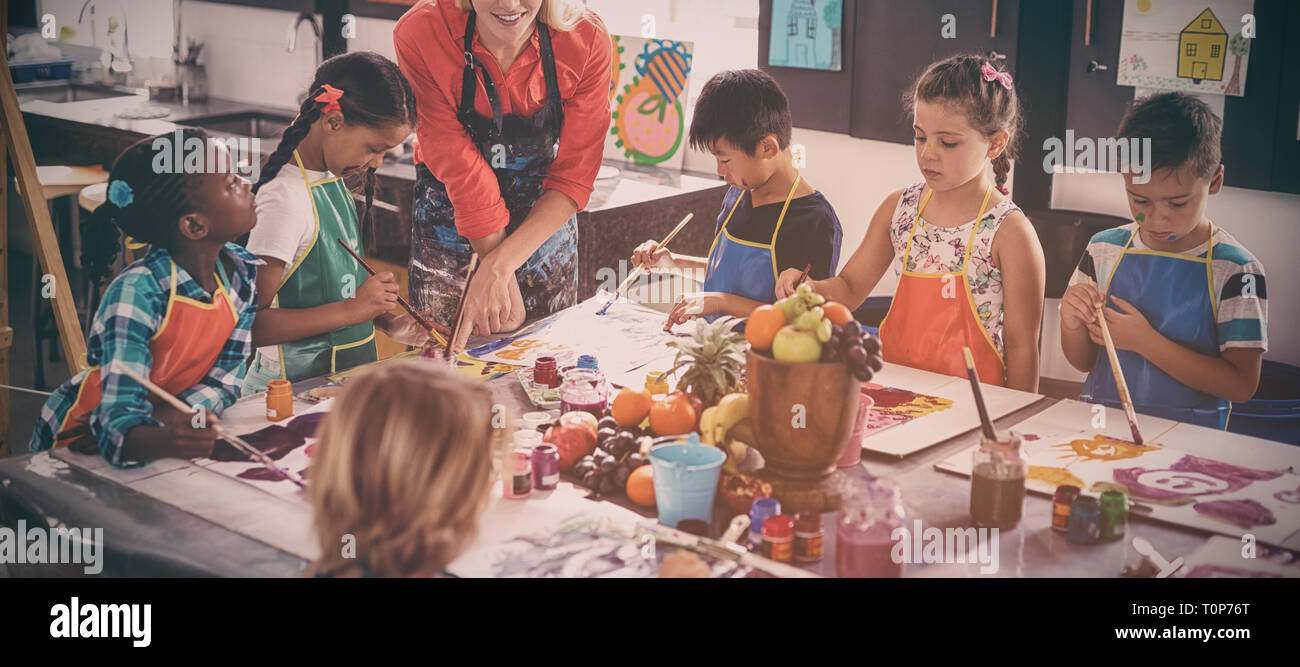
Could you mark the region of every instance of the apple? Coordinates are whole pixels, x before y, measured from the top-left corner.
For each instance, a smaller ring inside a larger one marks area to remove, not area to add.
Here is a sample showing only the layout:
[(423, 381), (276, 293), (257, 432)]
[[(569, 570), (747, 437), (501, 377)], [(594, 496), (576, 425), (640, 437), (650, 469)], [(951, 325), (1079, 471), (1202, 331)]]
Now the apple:
[(560, 421), (564, 422), (573, 421), (589, 425), (594, 434), (599, 430), (599, 426), (597, 418), (589, 412), (578, 410), (564, 413), (560, 418)]
[(822, 345), (814, 333), (800, 330), (791, 325), (786, 325), (778, 331), (773, 341), (772, 350), (773, 357), (779, 361), (797, 363), (806, 363), (817, 362), (821, 355)]
[(569, 471), (579, 459), (594, 452), (596, 444), (596, 434), (586, 423), (575, 420), (566, 421), (562, 420), (551, 426), (544, 435), (543, 441), (553, 445), (558, 449), (559, 467), (560, 471)]

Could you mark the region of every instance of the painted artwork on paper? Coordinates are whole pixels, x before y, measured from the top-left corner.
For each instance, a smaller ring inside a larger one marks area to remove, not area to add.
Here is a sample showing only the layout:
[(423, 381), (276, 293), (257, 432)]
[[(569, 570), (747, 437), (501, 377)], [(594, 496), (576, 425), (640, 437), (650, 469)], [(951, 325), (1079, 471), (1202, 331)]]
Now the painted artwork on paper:
[(1262, 545), (1252, 545), (1247, 549), (1240, 538), (1213, 536), (1191, 553), (1186, 555), (1182, 566), (1173, 576), (1183, 578), (1300, 578), (1300, 557), (1291, 552)]
[(685, 106), (689, 88), (694, 48), (691, 42), (617, 35), (612, 37), (615, 57), (612, 65), (610, 91), (612, 107), (611, 126), (604, 152), (606, 158), (627, 160), (636, 164), (655, 165), (670, 169), (679, 169), (683, 166), (686, 122)]
[(873, 399), (874, 405), (868, 416), (864, 437), (869, 437), (879, 432), (952, 407), (953, 400), (936, 396), (918, 393), (904, 389), (884, 386), (868, 382), (863, 384), (862, 392)]
[(773, 0), (768, 59), (770, 66), (836, 71), (842, 70), (842, 40), (843, 6), (841, 0)]
[(1252, 39), (1254, 0), (1204, 0), (1197, 2), (1182, 0), (1124, 0), (1123, 29), (1117, 71), (1117, 85), (1235, 96), (1244, 95)]
[[(279, 423), (271, 424), (248, 433), (239, 434), (241, 439), (264, 453), (280, 466), (307, 480), (319, 428), (332, 405), (334, 399), (326, 399), (304, 412)], [(230, 477), (282, 498), (301, 500), (300, 490), (295, 484), (269, 470), (224, 441), (218, 440), (210, 458), (193, 459), (195, 464), (217, 473)]]

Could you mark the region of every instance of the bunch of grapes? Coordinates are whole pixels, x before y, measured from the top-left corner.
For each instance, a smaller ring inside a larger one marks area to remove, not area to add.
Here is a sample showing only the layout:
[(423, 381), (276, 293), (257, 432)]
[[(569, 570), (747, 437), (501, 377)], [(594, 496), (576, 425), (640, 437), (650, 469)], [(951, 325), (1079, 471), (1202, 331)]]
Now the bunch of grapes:
[(596, 451), (592, 454), (579, 459), (572, 471), (582, 485), (603, 496), (620, 496), (625, 492), (627, 480), (632, 471), (648, 462), (648, 456), (642, 452), (648, 448), (650, 438), (632, 429), (620, 429), (613, 418), (608, 416), (600, 419)]
[(863, 382), (868, 382), (883, 366), (879, 339), (864, 331), (858, 321), (850, 320), (842, 327), (838, 325), (833, 326), (830, 339), (823, 345), (821, 362), (844, 362), (849, 368), (854, 377)]

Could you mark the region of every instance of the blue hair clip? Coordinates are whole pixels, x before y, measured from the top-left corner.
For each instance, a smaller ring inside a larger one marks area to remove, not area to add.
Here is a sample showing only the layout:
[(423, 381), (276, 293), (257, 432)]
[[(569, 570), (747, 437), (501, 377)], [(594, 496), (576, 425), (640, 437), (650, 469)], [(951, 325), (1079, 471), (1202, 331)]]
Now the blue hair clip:
[(109, 201), (119, 208), (124, 208), (130, 205), (133, 201), (133, 191), (129, 184), (125, 181), (120, 179), (110, 182), (107, 192), (107, 197)]

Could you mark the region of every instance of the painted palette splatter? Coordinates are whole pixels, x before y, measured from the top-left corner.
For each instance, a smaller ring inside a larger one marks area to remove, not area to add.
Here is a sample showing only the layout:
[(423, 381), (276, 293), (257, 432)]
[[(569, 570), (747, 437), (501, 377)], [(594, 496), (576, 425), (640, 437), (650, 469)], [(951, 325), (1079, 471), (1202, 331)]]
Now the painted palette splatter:
[[(333, 402), (332, 397), (314, 405), (310, 409), (283, 422), (267, 425), (250, 433), (240, 434), (240, 437), (276, 461), (278, 465), (309, 481), (309, 470), (318, 430)], [(297, 486), (257, 463), (224, 441), (218, 441), (210, 458), (195, 459), (194, 463), (214, 472), (230, 477), (282, 498), (302, 500)]]
[(873, 399), (874, 405), (868, 416), (864, 437), (868, 437), (883, 430), (906, 423), (915, 419), (951, 408), (954, 400), (893, 387), (889, 387), (871, 383), (865, 383), (861, 391)]

